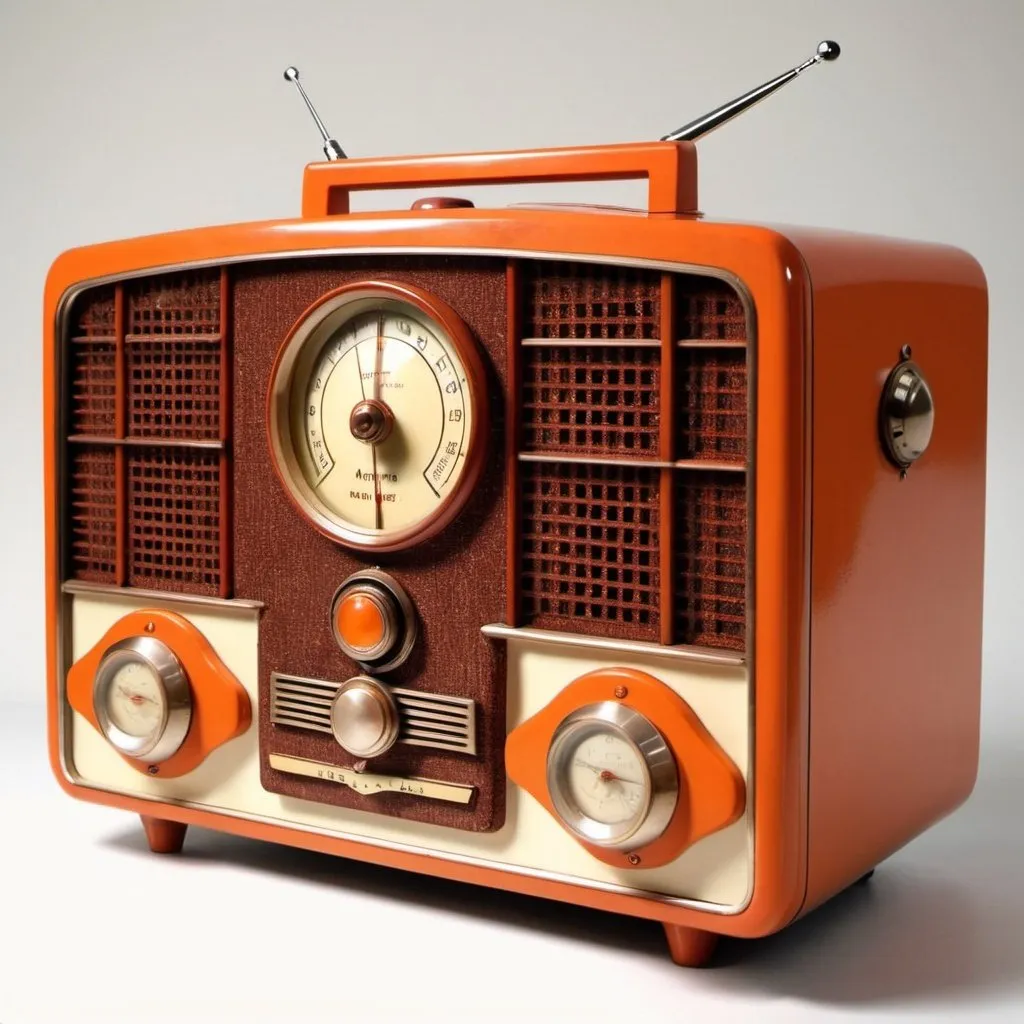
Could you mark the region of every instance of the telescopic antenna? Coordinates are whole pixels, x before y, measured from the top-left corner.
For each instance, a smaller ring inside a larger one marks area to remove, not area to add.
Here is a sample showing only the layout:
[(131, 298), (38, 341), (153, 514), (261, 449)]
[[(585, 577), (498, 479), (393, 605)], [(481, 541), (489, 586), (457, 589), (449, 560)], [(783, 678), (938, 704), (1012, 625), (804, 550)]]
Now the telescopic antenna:
[(712, 131), (765, 98), (809, 68), (824, 61), (833, 61), (839, 57), (841, 51), (837, 42), (830, 40), (824, 40), (818, 44), (815, 55), (797, 66), (701, 117), (662, 137), (662, 141), (694, 141)]
[(330, 136), (324, 124), (306, 93), (299, 80), (299, 70), (293, 66), (289, 66), (284, 72), (285, 80), (293, 82), (312, 116), (323, 139), (323, 149), (326, 156), (329, 161), (345, 159), (346, 155), (337, 141)]

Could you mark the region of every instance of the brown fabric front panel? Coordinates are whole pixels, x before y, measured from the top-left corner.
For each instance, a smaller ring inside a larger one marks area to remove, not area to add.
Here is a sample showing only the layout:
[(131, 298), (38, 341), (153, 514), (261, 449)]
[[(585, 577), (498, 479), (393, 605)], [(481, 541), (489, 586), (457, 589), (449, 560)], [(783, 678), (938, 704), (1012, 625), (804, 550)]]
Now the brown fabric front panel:
[[(236, 596), (263, 602), (259, 651), (261, 782), (267, 790), (289, 796), (474, 831), (496, 830), (504, 823), (505, 646), (482, 637), (480, 626), (504, 619), (506, 520), (503, 491), (504, 469), (503, 420), (507, 325), (505, 261), (500, 259), (427, 257), (342, 257), (244, 266), (233, 270), (235, 370), (234, 436)], [(293, 509), (274, 473), (267, 444), (266, 403), (271, 365), (286, 334), (303, 312), (324, 293), (346, 283), (371, 279), (404, 282), (422, 287), (454, 307), (480, 343), (488, 375), (492, 432), (483, 474), (473, 496), (458, 517), (437, 537), (403, 553), (368, 555), (353, 552), (322, 536)], [(269, 694), (271, 671), (340, 682), (361, 670), (341, 653), (332, 635), (328, 612), (336, 588), (349, 573), (375, 565), (392, 574), (405, 588), (420, 614), (420, 638), (409, 662), (381, 678), (394, 685), (474, 699), (477, 703), (478, 754), (474, 757), (399, 745), (371, 763), (372, 771), (426, 777), (472, 785), (477, 791), (468, 807), (397, 794), (362, 796), (339, 785), (270, 770), (266, 757), (271, 751), (348, 766), (355, 762), (330, 736), (270, 724)]]

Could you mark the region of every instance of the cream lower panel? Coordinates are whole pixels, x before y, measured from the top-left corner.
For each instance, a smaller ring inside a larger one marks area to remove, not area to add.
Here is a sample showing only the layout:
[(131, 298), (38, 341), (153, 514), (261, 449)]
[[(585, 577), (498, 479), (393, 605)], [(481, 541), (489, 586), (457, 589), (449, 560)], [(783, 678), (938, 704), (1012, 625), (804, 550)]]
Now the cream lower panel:
[[(697, 844), (672, 864), (651, 870), (619, 871), (592, 858), (527, 794), (510, 784), (505, 826), (496, 833), (476, 834), (303, 801), (264, 791), (259, 780), (258, 730), (254, 721), (247, 733), (214, 752), (198, 769), (183, 778), (162, 780), (143, 775), (128, 766), (85, 719), (71, 711), (70, 768), (81, 783), (119, 792), (179, 802), (333, 832), (419, 848), (434, 854), (474, 858), (606, 884), (612, 884), (739, 909), (746, 901), (751, 880), (752, 838), (747, 817)], [(689, 702), (746, 778), (748, 761), (748, 690), (746, 669), (631, 656), (623, 660), (607, 652), (561, 649), (519, 641), (509, 641), (509, 729), (540, 709), (556, 692), (583, 672), (613, 664), (642, 669), (662, 679)], [(202, 631), (249, 693), (255, 713), (258, 706), (258, 613), (248, 616), (168, 601), (134, 602), (129, 595), (76, 595), (70, 599), (72, 658), (81, 658), (120, 617), (139, 607), (162, 607), (179, 612)]]

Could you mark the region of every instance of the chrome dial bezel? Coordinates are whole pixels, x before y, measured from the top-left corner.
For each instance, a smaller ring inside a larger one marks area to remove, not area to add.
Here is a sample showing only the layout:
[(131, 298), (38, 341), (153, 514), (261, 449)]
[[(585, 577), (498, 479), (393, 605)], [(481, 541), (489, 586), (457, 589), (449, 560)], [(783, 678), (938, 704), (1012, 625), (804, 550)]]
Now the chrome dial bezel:
[[(679, 793), (678, 769), (673, 755), (661, 733), (643, 714), (617, 701), (605, 701), (581, 707), (564, 718), (555, 731), (548, 751), (546, 777), (548, 791), (556, 814), (565, 827), (582, 841), (598, 846), (627, 852), (648, 845), (664, 833), (674, 815)], [(612, 733), (634, 748), (644, 775), (645, 797), (640, 810), (624, 823), (612, 825), (598, 821), (584, 812), (573, 797), (569, 777), (572, 756), (587, 733)]]
[[(93, 687), (93, 710), (101, 732), (115, 749), (126, 756), (152, 763), (159, 763), (168, 759), (180, 749), (188, 733), (192, 716), (192, 698), (187, 674), (173, 651), (162, 641), (150, 636), (134, 636), (116, 643), (107, 650), (96, 672)], [(143, 736), (133, 736), (120, 729), (111, 721), (108, 710), (109, 690), (121, 668), (132, 663), (143, 663), (153, 672), (163, 696), (163, 707), (160, 721), (151, 733)]]

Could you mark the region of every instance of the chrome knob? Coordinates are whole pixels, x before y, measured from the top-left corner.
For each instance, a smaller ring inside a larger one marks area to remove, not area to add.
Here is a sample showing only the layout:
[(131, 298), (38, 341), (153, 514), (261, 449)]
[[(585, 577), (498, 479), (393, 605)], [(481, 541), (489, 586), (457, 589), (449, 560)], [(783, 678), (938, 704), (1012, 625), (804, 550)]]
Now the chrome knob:
[(920, 368), (906, 358), (893, 369), (885, 383), (880, 410), (880, 429), (884, 446), (889, 457), (901, 470), (905, 471), (924, 454), (930, 443), (934, 425), (934, 403), (931, 390)]
[(399, 730), (399, 716), (397, 704), (389, 689), (382, 683), (368, 676), (357, 676), (346, 681), (339, 689), (331, 707), (331, 723), (333, 735), (340, 746), (355, 757), (370, 758), (384, 754), (397, 741)]

